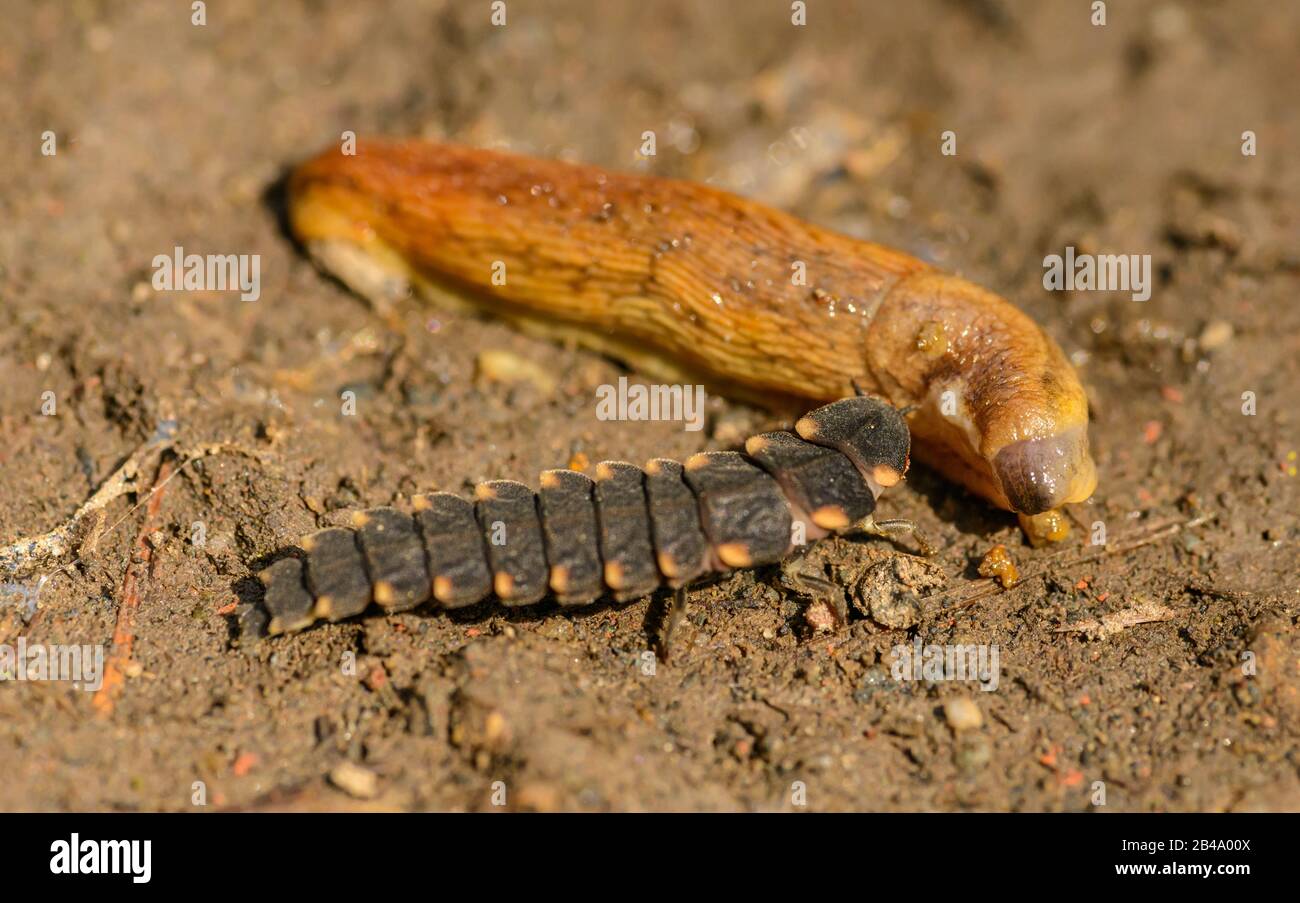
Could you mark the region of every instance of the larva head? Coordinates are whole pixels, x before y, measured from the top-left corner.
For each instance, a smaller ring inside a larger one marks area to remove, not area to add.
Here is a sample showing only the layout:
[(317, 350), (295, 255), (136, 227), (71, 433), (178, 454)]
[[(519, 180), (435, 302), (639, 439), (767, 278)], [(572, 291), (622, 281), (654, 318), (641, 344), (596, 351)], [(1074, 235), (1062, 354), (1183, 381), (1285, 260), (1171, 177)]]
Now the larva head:
[(902, 413), (883, 399), (865, 395), (833, 402), (808, 413), (796, 423), (796, 432), (806, 441), (838, 450), (852, 461), (877, 497), (886, 489), (903, 480), (910, 463), (910, 431)]

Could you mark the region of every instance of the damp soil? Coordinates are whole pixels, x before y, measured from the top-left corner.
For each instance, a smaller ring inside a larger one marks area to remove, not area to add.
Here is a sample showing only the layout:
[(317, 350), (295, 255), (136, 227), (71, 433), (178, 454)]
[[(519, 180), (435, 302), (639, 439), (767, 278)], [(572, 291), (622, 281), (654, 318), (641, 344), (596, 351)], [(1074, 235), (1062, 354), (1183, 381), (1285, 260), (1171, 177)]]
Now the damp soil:
[[(138, 465), (134, 488), (74, 523), (60, 556), (5, 570), (0, 642), (105, 645), (122, 683), (99, 696), (60, 681), (0, 683), (0, 808), (16, 810), (359, 809), (477, 810), (506, 808), (588, 810), (1091, 810), (1199, 810), (1300, 809), (1300, 642), (1297, 638), (1300, 192), (1296, 6), (1253, 3), (1112, 3), (1105, 27), (1090, 25), (1087, 5), (1008, 2), (816, 3), (799, 29), (779, 3), (509, 2), (505, 28), (490, 24), (487, 4), (232, 2), (208, 5), (206, 26), (191, 25), (189, 3), (13, 4), (0, 37), (0, 547), (62, 527), (127, 461)], [(485, 477), (532, 481), (544, 467), (728, 448), (774, 420), (762, 410), (711, 397), (705, 429), (595, 419), (595, 387), (638, 374), (593, 354), (524, 337), (503, 325), (403, 304), (387, 318), (314, 269), (282, 231), (278, 187), (287, 168), (348, 131), (433, 137), (710, 181), (847, 233), (896, 246), (997, 290), (1031, 313), (1075, 360), (1092, 399), (1100, 484), (1063, 549), (1030, 549), (1012, 519), (918, 467), (884, 501), (889, 515), (916, 519), (941, 549), (928, 566), (881, 540), (830, 541), (790, 569), (739, 574), (693, 592), (669, 662), (646, 668), (648, 600), (561, 613), (553, 606), (367, 617), (245, 647), (236, 640), (234, 608), (257, 595), (250, 574), (304, 533), (433, 488), (464, 492)], [(1042, 259), (1069, 245), (1084, 253), (1151, 254), (1154, 286), (1146, 303), (1117, 292), (1045, 292)], [(260, 254), (261, 295), (153, 289), (152, 259), (179, 246), (195, 254)], [(998, 646), (997, 683), (898, 679), (893, 647), (920, 643)], [(1023, 579), (1003, 592), (978, 576), (979, 560), (1004, 544)], [(660, 137), (653, 162), (635, 158), (646, 129)], [(175, 473), (146, 505), (160, 463)], [(939, 153), (943, 131), (956, 133), (956, 156)], [(44, 131), (56, 133), (57, 154), (41, 155)], [(1241, 154), (1244, 131), (1256, 133), (1257, 154)]]

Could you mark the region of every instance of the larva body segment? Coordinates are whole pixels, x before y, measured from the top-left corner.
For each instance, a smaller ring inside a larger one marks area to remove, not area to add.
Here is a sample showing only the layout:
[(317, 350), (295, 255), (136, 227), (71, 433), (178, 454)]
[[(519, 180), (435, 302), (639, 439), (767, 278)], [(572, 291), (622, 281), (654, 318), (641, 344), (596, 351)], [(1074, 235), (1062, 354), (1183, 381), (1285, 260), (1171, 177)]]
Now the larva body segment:
[(907, 447), (906, 439), (908, 428), (901, 418), (889, 415), (870, 403), (870, 398), (847, 399), (844, 404), (826, 406), (811, 412), (796, 423), (795, 430), (804, 441), (838, 450), (849, 459), (869, 485), (887, 489), (901, 480), (909, 465), (906, 454), (899, 456), (898, 449)]
[(364, 611), (372, 600), (372, 588), (354, 530), (342, 528), (329, 528), (305, 537), (301, 544), (306, 554), (307, 587), (315, 598), (314, 616), (334, 621), (357, 615)]
[(805, 522), (805, 537), (814, 539), (861, 521), (875, 511), (875, 495), (851, 460), (834, 449), (811, 444), (788, 432), (781, 431), (752, 437), (745, 444), (746, 453), (776, 479), (792, 507), (795, 519)]
[(685, 464), (685, 479), (699, 501), (701, 521), (714, 552), (723, 565), (732, 568), (745, 568), (778, 562), (790, 548), (792, 519), (788, 502), (773, 479), (744, 456), (735, 452), (711, 452), (693, 455)]
[(413, 499), (414, 517), (422, 537), (432, 583), (432, 595), (443, 607), (456, 608), (477, 603), (491, 592), (492, 580), (473, 504), (451, 493), (440, 492)]
[(604, 565), (604, 581), (617, 601), (641, 597), (657, 587), (660, 581), (650, 537), (650, 518), (646, 502), (643, 470), (625, 462), (601, 462), (596, 469), (595, 495), (600, 537), (599, 549)]
[(549, 574), (549, 587), (561, 605), (582, 605), (599, 598), (605, 591), (593, 483), (586, 475), (570, 470), (552, 470), (542, 473), (538, 496)]
[(512, 481), (499, 480), (480, 484), (475, 491), (477, 519), (486, 541), (488, 563), (493, 577), (493, 590), (504, 606), (529, 605), (541, 600), (547, 592), (547, 564), (535, 496), (526, 485)]
[(289, 215), (294, 233), (324, 267), (382, 306), (412, 288), (443, 306), (488, 313), (533, 333), (570, 338), (672, 381), (694, 381), (786, 411), (845, 397), (856, 384), (916, 411), (910, 422), (919, 458), (1001, 507), (1032, 516), (1090, 496), (1097, 480), (1087, 441), (1087, 402), (1077, 375), (1056, 344), (1026, 315), (993, 293), (884, 246), (845, 237), (707, 186), (430, 142), (365, 140), (351, 156), (331, 150), (300, 166), (289, 183)]
[(296, 631), (309, 625), (313, 620), (314, 600), (305, 585), (302, 564), (297, 558), (287, 558), (277, 561), (261, 572), (260, 577), (266, 590), (267, 607), (270, 617), (266, 625), (267, 632), (274, 634)]
[(353, 517), (358, 540), (370, 579), (374, 601), (387, 610), (404, 611), (420, 605), (430, 597), (431, 585), (423, 546), (412, 519), (390, 506), (357, 513)]
[(648, 462), (645, 469), (647, 500), (658, 567), (669, 586), (680, 587), (704, 573), (708, 567), (709, 545), (700, 523), (696, 499), (683, 479), (684, 469), (680, 462), (657, 457)]
[[(751, 438), (748, 453), (714, 452), (694, 456), (685, 464), (654, 458), (644, 470), (624, 462), (601, 462), (594, 481), (572, 470), (545, 471), (536, 495), (522, 483), (496, 480), (478, 485), (473, 503), (445, 492), (416, 497), (412, 516), (387, 506), (353, 514), (353, 529), (330, 526), (303, 539), (304, 558), (282, 557), (259, 574), (265, 588), (264, 612), (246, 614), (243, 627), (247, 634), (292, 632), (319, 618), (337, 619), (360, 613), (372, 600), (388, 611), (406, 610), (430, 598), (448, 609), (471, 604), (494, 594), (503, 606), (529, 605), (550, 594), (564, 605), (583, 605), (607, 594), (618, 601), (644, 596), (662, 585), (678, 588), (707, 573), (776, 563), (791, 549), (793, 517), (811, 507), (817, 529), (809, 537), (854, 531), (879, 532), (871, 518), (881, 486), (863, 478), (857, 466), (839, 450), (811, 444), (789, 432)], [(902, 415), (880, 399), (846, 399), (808, 415), (860, 427), (875, 422), (904, 446), (864, 445), (867, 472), (890, 461), (906, 461), (909, 438)]]

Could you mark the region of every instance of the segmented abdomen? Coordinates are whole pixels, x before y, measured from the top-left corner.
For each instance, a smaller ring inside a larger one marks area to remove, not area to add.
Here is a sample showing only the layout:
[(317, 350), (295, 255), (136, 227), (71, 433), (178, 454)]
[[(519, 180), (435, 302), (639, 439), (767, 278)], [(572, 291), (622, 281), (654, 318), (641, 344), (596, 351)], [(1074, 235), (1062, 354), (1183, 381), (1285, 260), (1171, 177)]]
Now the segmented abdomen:
[(490, 481), (477, 486), (473, 502), (445, 492), (416, 497), (411, 516), (387, 506), (353, 514), (353, 528), (333, 527), (312, 533), (301, 542), (304, 555), (279, 559), (258, 575), (265, 586), (264, 609), (246, 615), (244, 632), (277, 634), (302, 629), (320, 618), (334, 621), (360, 614), (373, 602), (388, 611), (404, 611), (432, 600), (448, 609), (473, 604), (492, 594), (505, 606), (532, 605), (550, 594), (563, 606), (587, 604), (607, 594), (620, 601), (644, 596), (662, 585), (678, 588), (710, 572), (777, 563), (801, 535), (809, 540), (850, 528), (872, 515), (878, 494), (907, 471), (909, 435), (901, 414), (879, 398), (857, 397), (825, 405), (800, 420), (794, 432), (772, 432), (750, 438), (745, 451), (699, 453), (682, 464), (662, 458), (650, 461), (644, 470), (624, 462), (601, 462), (593, 479), (573, 470), (545, 471), (537, 493), (517, 481)]

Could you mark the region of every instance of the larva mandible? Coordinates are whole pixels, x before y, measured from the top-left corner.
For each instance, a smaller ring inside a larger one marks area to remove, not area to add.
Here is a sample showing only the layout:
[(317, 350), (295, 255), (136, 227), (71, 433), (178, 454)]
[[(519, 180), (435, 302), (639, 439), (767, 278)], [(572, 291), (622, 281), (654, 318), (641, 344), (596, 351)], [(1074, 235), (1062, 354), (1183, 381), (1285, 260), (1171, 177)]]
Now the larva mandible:
[(779, 431), (750, 437), (743, 452), (698, 453), (683, 464), (655, 458), (642, 469), (624, 462), (601, 462), (593, 480), (572, 469), (545, 471), (536, 493), (517, 481), (493, 481), (478, 485), (473, 502), (447, 492), (417, 497), (413, 516), (389, 507), (354, 513), (352, 529), (332, 526), (302, 539), (303, 557), (283, 557), (259, 573), (265, 589), (262, 608), (248, 606), (240, 613), (242, 634), (251, 637), (297, 631), (320, 619), (338, 620), (362, 613), (373, 601), (387, 611), (405, 611), (431, 600), (448, 609), (474, 604), (492, 594), (505, 606), (531, 605), (550, 595), (565, 607), (590, 603), (607, 594), (618, 600), (639, 599), (663, 585), (679, 589), (707, 574), (780, 562), (800, 539), (811, 541), (833, 534), (866, 533), (894, 538), (910, 533), (926, 554), (932, 550), (910, 521), (874, 519), (879, 494), (902, 479), (909, 465), (910, 435), (903, 414), (883, 400), (865, 395), (837, 401), (806, 414), (791, 432)]
[(289, 183), (289, 219), (295, 235), (324, 267), (380, 306), (414, 289), (442, 306), (490, 313), (533, 333), (571, 338), (664, 379), (695, 382), (790, 413), (846, 396), (856, 384), (914, 412), (909, 421), (919, 459), (1002, 508), (1018, 512), (1031, 539), (1059, 539), (1069, 532), (1059, 507), (1089, 498), (1097, 482), (1087, 438), (1087, 400), (1077, 375), (1057, 345), (1029, 317), (992, 292), (884, 246), (839, 235), (758, 203), (702, 185), (425, 141), (362, 140), (351, 155), (334, 148), (298, 167)]

